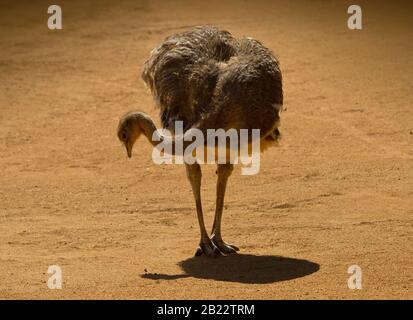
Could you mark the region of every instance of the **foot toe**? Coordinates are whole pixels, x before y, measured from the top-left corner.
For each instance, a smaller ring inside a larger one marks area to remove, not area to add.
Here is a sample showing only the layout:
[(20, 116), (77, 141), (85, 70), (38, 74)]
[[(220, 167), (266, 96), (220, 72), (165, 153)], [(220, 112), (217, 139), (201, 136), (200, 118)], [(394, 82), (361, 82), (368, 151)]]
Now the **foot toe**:
[(230, 254), (234, 254), (238, 251), (232, 247), (232, 246), (224, 244), (224, 243), (221, 244), (219, 244), (218, 247), (221, 252), (227, 255)]
[(214, 245), (224, 254), (230, 254), (237, 253), (238, 249), (239, 248), (231, 244), (227, 244), (223, 241), (212, 238), (213, 239), (211, 239)]
[(206, 255), (208, 257), (215, 257), (220, 256), (223, 254), (222, 253), (218, 247), (216, 246), (211, 242), (212, 243), (201, 243), (197, 249), (195, 253), (195, 257), (196, 256)]
[(226, 244), (222, 239), (217, 239), (213, 237), (212, 236), (211, 240), (216, 247), (224, 254), (233, 254), (240, 250), (239, 249), (239, 248), (234, 245), (230, 244)]

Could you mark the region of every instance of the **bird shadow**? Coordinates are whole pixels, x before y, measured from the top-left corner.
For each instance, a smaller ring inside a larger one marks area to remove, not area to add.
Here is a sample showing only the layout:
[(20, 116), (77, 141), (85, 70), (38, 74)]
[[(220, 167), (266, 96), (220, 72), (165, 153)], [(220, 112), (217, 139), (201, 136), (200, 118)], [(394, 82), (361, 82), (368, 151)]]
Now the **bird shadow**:
[(219, 281), (244, 283), (249, 284), (264, 284), (290, 280), (306, 276), (318, 271), (320, 267), (319, 264), (307, 260), (276, 256), (261, 256), (245, 254), (238, 254), (228, 256), (215, 258), (199, 257), (193, 257), (180, 262), (179, 265), (184, 273), (176, 275), (149, 273), (141, 275), (142, 278), (156, 280), (173, 280), (183, 278), (191, 277), (203, 279), (211, 279)]

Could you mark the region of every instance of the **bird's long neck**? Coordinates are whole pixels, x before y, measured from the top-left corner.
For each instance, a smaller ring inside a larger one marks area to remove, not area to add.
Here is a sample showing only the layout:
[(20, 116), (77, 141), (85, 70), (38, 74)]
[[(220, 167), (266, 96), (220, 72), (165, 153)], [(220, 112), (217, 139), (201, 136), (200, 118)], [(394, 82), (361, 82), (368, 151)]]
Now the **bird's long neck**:
[(152, 138), (154, 133), (157, 129), (157, 128), (154, 122), (149, 116), (142, 113), (139, 113), (137, 116), (138, 124), (142, 132), (146, 137), (151, 144), (155, 147), (161, 142), (158, 141), (154, 141)]
[(158, 145), (162, 143), (171, 145), (171, 154), (176, 155), (178, 140), (179, 138), (182, 145), (184, 151), (186, 147), (189, 143), (190, 145), (191, 141), (186, 141), (181, 137), (162, 135), (158, 130), (152, 118), (145, 114), (142, 113), (138, 115), (139, 126), (142, 132), (146, 137), (153, 147), (157, 147)]

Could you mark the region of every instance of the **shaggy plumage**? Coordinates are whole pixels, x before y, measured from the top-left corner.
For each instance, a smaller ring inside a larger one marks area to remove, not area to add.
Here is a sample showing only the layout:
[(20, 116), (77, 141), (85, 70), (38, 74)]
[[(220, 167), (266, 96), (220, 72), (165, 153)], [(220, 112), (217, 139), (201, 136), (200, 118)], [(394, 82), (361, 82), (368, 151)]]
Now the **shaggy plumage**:
[(283, 103), (282, 78), (278, 61), (271, 52), (258, 41), (251, 38), (236, 39), (228, 32), (212, 27), (199, 27), (190, 31), (177, 34), (169, 37), (151, 52), (149, 59), (145, 62), (142, 78), (150, 89), (160, 109), (160, 116), (163, 127), (173, 131), (175, 121), (180, 120), (184, 122), (184, 130), (196, 125), (199, 129), (217, 128), (227, 129), (231, 128), (260, 129), (262, 137), (274, 137), (279, 118), (280, 109)]

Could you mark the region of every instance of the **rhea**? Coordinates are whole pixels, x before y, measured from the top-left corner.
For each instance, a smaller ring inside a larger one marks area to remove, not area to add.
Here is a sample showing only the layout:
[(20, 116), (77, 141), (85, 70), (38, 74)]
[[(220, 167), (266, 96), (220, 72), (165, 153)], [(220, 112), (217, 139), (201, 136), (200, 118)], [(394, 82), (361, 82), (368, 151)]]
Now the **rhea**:
[[(278, 140), (280, 136), (278, 128), (283, 101), (282, 77), (278, 60), (269, 49), (260, 42), (248, 37), (237, 39), (228, 32), (214, 27), (204, 26), (168, 37), (153, 50), (145, 63), (142, 78), (151, 91), (159, 109), (162, 127), (174, 133), (174, 125), (176, 121), (183, 121), (184, 135), (195, 128), (205, 133), (209, 129), (239, 130), (243, 129), (259, 129), (260, 149), (264, 150)], [(227, 181), (233, 170), (233, 164), (229, 161), (217, 164), (216, 204), (214, 220), (211, 235), (206, 231), (201, 200), (201, 168), (198, 162), (190, 164), (185, 163), (187, 175), (194, 195), (201, 239), (195, 256), (205, 255), (211, 257), (236, 253), (239, 249), (234, 245), (224, 242), (221, 232), (221, 225)], [(125, 146), (129, 157), (132, 157), (132, 148), (141, 134), (147, 137), (150, 143), (155, 147), (168, 137), (152, 138), (157, 129), (152, 119), (145, 113), (138, 111), (130, 111), (120, 118), (118, 129), (118, 137)], [(172, 135), (171, 144), (176, 143), (176, 136)]]

